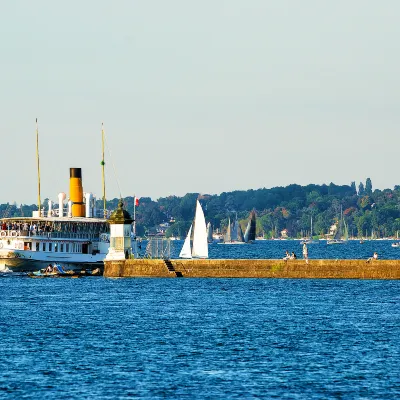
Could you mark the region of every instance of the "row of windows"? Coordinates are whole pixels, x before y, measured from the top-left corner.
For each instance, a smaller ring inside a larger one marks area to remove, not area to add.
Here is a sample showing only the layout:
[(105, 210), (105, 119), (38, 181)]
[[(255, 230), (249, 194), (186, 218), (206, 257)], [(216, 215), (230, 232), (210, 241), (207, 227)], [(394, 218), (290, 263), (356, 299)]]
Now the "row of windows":
[[(43, 243), (38, 242), (34, 242), (34, 248), (36, 251), (51, 252), (56, 252), (87, 253), (88, 248), (88, 244), (74, 243), (65, 243), (41, 242)], [(24, 244), (29, 248), (31, 243)]]

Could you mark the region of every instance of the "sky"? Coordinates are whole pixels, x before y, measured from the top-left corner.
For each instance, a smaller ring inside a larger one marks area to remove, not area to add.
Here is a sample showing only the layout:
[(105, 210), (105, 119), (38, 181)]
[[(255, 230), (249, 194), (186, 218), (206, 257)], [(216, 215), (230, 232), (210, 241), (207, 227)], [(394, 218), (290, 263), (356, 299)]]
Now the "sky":
[(374, 188), (390, 188), (399, 183), (400, 113), (400, 54), (398, 50), (400, 3), (396, 0), (377, 2), (373, 0), (205, 0), (199, 1), (177, 0), (94, 0), (59, 2), (52, 0), (16, 0), (2, 2), (0, 17), (1, 50), (0, 55), (0, 104), (1, 114), (0, 145), (2, 168), (0, 202), (37, 203), (37, 187), (35, 119), (38, 117), (41, 178), (41, 197), (56, 200), (59, 192), (69, 192), (69, 167), (82, 167), (84, 190), (101, 198), (101, 123), (104, 122), (106, 141), (106, 198), (133, 196), (156, 198), (193, 192), (216, 194), (226, 191), (266, 188), (291, 184), (349, 184), (371, 178)]

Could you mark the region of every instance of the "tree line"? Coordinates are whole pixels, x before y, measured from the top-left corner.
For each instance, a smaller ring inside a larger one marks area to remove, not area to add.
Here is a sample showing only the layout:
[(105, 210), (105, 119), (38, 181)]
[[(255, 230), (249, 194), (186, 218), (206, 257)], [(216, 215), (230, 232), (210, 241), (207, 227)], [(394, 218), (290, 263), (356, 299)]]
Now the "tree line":
[[(141, 236), (152, 231), (158, 225), (168, 221), (170, 225), (166, 232), (167, 236), (184, 236), (188, 230), (194, 216), (196, 200), (201, 202), (207, 222), (211, 222), (214, 229), (224, 230), (228, 223), (228, 218), (233, 219), (237, 216), (244, 229), (250, 210), (255, 209), (257, 214), (257, 234), (263, 233), (267, 237), (278, 237), (283, 229), (287, 229), (289, 237), (300, 237), (310, 234), (312, 216), (313, 224), (313, 234), (323, 236), (342, 214), (347, 224), (350, 235), (361, 237), (371, 236), (372, 231), (378, 237), (395, 236), (400, 229), (400, 186), (395, 186), (394, 189), (373, 190), (371, 179), (369, 177), (365, 183), (360, 182), (357, 188), (355, 181), (348, 185), (316, 185), (312, 184), (304, 186), (294, 184), (284, 187), (265, 188), (253, 190), (225, 192), (215, 195), (189, 193), (182, 197), (176, 196), (162, 197), (155, 201), (148, 197), (140, 198), (140, 204), (136, 209), (136, 218), (137, 234)], [(0, 206), (0, 217), (32, 216), (32, 211), (37, 210), (37, 205), (20, 205), (6, 203)], [(132, 214), (134, 202), (133, 196), (124, 197), (125, 208)], [(107, 209), (112, 210), (117, 208), (119, 198), (107, 201)], [(98, 208), (102, 209), (102, 201), (98, 200)], [(46, 207), (47, 198), (42, 206)]]

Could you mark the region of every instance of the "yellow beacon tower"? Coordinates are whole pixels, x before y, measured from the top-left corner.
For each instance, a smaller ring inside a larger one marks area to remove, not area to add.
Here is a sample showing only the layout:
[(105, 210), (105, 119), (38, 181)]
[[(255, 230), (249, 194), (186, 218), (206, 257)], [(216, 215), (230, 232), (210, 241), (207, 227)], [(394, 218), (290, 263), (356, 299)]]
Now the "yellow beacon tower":
[(83, 202), (83, 194), (82, 179), (82, 175), (81, 168), (70, 168), (70, 199), (72, 203), (72, 217), (85, 217), (85, 206)]

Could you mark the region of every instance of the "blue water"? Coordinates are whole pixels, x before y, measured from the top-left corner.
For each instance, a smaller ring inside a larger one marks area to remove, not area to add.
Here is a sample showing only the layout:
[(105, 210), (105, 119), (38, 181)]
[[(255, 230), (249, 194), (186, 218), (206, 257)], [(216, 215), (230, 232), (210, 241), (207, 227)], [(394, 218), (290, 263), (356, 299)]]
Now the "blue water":
[(400, 281), (237, 279), (106, 279), (98, 276), (78, 279), (34, 279), (4, 273), (0, 279), (0, 399), (115, 399), (141, 398), (232, 399), (268, 398), (283, 399), (398, 399), (400, 395), (400, 319), (399, 315)]
[[(367, 241), (362, 244), (358, 241), (352, 240), (344, 244), (336, 245), (327, 245), (325, 241), (320, 241), (315, 244), (308, 245), (309, 259), (366, 259), (372, 256), (374, 252), (377, 252), (380, 259), (400, 259), (400, 248), (393, 248), (391, 245), (394, 241), (381, 240)], [(285, 249), (290, 252), (295, 252), (297, 256), (302, 256), (302, 246), (298, 240), (269, 240), (265, 241), (256, 241), (251, 244), (227, 245), (214, 243), (209, 245), (209, 257), (215, 259), (230, 259), (234, 258), (257, 259), (282, 259), (285, 255)], [(183, 241), (173, 241), (173, 248), (171, 258), (178, 258), (181, 249), (183, 245)]]

